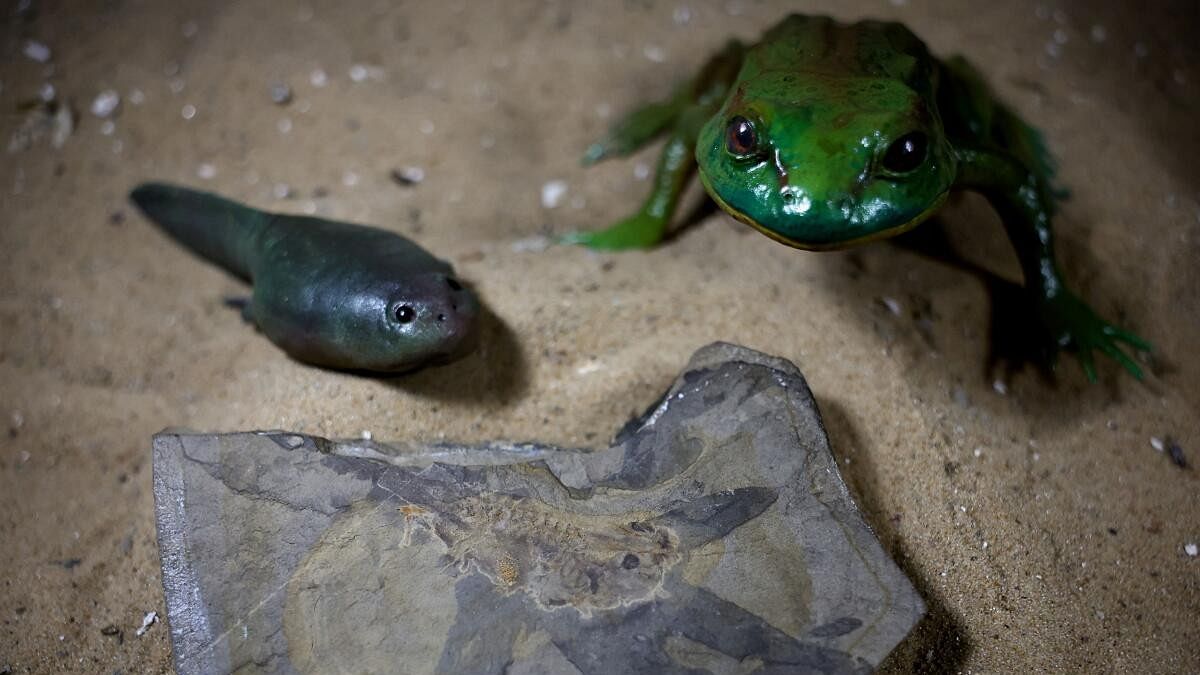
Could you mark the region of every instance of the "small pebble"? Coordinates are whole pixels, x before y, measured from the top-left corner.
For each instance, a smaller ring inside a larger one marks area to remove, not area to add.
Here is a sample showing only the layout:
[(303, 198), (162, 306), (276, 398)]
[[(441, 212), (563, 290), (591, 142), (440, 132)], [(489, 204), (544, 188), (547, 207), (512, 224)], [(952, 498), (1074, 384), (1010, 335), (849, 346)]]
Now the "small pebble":
[(363, 82), (368, 78), (369, 72), (368, 68), (364, 65), (360, 64), (355, 64), (350, 67), (348, 75), (353, 82), (359, 83)]
[(41, 63), (45, 63), (49, 62), (52, 56), (50, 48), (42, 42), (35, 40), (27, 40), (23, 48), (23, 54), (32, 60)]
[(411, 186), (422, 182), (425, 177), (425, 172), (421, 167), (413, 166), (405, 166), (407, 167), (396, 168), (391, 171), (390, 176), (395, 183), (402, 186)]
[(283, 82), (273, 82), (268, 85), (268, 91), (272, 102), (278, 105), (286, 105), (292, 101), (292, 91), (289, 85)]
[(135, 632), (136, 636), (141, 637), (154, 624), (158, 622), (158, 616), (156, 611), (150, 611), (144, 615), (141, 625)]
[(650, 176), (650, 168), (648, 164), (638, 162), (633, 169), (633, 174), (636, 180), (644, 180)]
[(357, 173), (350, 170), (345, 170), (342, 176), (342, 182), (344, 186), (351, 187), (357, 185), (359, 181), (359, 177)]
[(902, 309), (900, 304), (896, 299), (885, 296), (879, 299), (888, 311), (895, 316), (900, 316)]
[(664, 49), (655, 45), (648, 45), (644, 47), (643, 52), (644, 56), (649, 60), (656, 63), (661, 63), (666, 61), (666, 53)]
[(183, 78), (175, 77), (177, 78), (172, 78), (168, 84), (169, 88), (175, 95), (183, 92), (186, 86), (186, 82)]
[(995, 392), (1000, 395), (1006, 395), (1008, 391), (1007, 384), (1002, 380), (998, 379), (993, 382), (992, 388)]
[(145, 100), (145, 96), (142, 90), (136, 88), (131, 90), (128, 96), (129, 102), (134, 105), (141, 105)]
[(1164, 442), (1161, 438), (1155, 437), (1150, 437), (1150, 444), (1152, 448), (1159, 452), (1163, 452), (1165, 448)]
[(310, 83), (315, 87), (320, 88), (325, 87), (328, 83), (328, 77), (325, 71), (319, 68), (313, 70), (310, 74)]
[(292, 119), (285, 117), (277, 121), (276, 125), (279, 132), (283, 134), (287, 134), (292, 130), (293, 126)]
[(197, 110), (194, 105), (190, 104), (185, 104), (181, 109), (181, 113), (182, 117), (186, 120), (190, 120), (194, 118), (197, 114)]
[(568, 189), (567, 183), (562, 180), (553, 180), (545, 183), (541, 189), (541, 203), (544, 208), (549, 209), (556, 208), (560, 204)]
[(201, 163), (197, 169), (197, 176), (204, 180), (210, 180), (216, 176), (217, 170), (213, 164), (209, 163)]
[(55, 100), (57, 93), (56, 88), (52, 83), (46, 82), (40, 86), (38, 94), (40, 99), (44, 102), (51, 102)]
[(286, 199), (292, 194), (290, 186), (285, 183), (276, 183), (273, 185), (272, 192), (273, 196), (277, 199)]
[(1195, 543), (1188, 543), (1184, 545), (1184, 550), (1186, 554), (1190, 557), (1196, 557), (1200, 552), (1200, 547)]
[(120, 103), (120, 95), (114, 90), (108, 89), (99, 93), (93, 101), (90, 108), (93, 115), (100, 118), (107, 118), (114, 114)]
[(360, 433), (362, 440), (366, 440), (368, 441), (372, 440), (373, 436), (372, 432), (368, 430), (364, 430)]
[(112, 135), (115, 131), (115, 123), (111, 120), (105, 120), (101, 125), (100, 130), (101, 134), (107, 136)]

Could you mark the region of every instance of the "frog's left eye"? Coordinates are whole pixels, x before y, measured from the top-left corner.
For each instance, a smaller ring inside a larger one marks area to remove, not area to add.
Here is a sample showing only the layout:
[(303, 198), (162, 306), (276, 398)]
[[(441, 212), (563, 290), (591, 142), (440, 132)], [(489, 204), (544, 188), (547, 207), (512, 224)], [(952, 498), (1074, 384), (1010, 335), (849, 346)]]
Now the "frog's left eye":
[(744, 157), (756, 154), (758, 146), (757, 134), (753, 124), (743, 116), (734, 116), (728, 123), (726, 131), (726, 145), (729, 152), (735, 156)]
[(889, 146), (882, 159), (882, 165), (885, 170), (897, 174), (905, 174), (917, 169), (924, 161), (926, 157), (928, 144), (927, 137), (923, 132), (915, 131), (899, 137)]

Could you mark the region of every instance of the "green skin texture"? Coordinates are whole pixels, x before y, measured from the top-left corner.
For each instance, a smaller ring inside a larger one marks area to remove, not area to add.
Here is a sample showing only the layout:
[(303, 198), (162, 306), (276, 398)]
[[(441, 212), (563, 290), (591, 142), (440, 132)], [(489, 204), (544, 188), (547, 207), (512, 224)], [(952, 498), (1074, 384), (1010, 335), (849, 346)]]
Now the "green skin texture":
[[(781, 243), (807, 250), (835, 249), (898, 234), (919, 224), (937, 210), (952, 189), (970, 189), (982, 193), (999, 213), (1020, 261), (1035, 320), (1041, 324), (1051, 356), (1061, 347), (1075, 351), (1089, 380), (1096, 380), (1092, 351), (1104, 352), (1141, 380), (1142, 369), (1118, 346), (1122, 342), (1148, 352), (1149, 343), (1106, 322), (1066, 287), (1055, 259), (1050, 225), (1059, 195), (1052, 184), (1054, 167), (1039, 134), (994, 97), (983, 80), (961, 57), (938, 61), (904, 25), (876, 21), (842, 24), (825, 17), (790, 15), (748, 48), (733, 40), (667, 100), (634, 110), (585, 152), (584, 164), (631, 153), (660, 135), (668, 135), (649, 198), (635, 214), (602, 231), (568, 234), (564, 241), (607, 250), (651, 247), (662, 239), (690, 176), (698, 170), (704, 188), (723, 210)], [(883, 155), (896, 139), (918, 130), (929, 140), (924, 161), (912, 171), (897, 174), (882, 167)], [(728, 129), (735, 116), (750, 120), (758, 138), (753, 155), (741, 156), (729, 148)]]
[[(253, 296), (242, 312), (263, 334), (297, 360), (334, 369), (393, 373), (450, 360), (468, 350), (480, 310), (478, 299), (455, 278), (452, 267), (400, 235), (380, 229), (310, 217), (266, 213), (212, 194), (164, 184), (146, 183), (132, 191), (131, 200), (162, 229), (192, 251), (253, 284)], [(404, 322), (397, 317), (400, 306), (411, 309)]]

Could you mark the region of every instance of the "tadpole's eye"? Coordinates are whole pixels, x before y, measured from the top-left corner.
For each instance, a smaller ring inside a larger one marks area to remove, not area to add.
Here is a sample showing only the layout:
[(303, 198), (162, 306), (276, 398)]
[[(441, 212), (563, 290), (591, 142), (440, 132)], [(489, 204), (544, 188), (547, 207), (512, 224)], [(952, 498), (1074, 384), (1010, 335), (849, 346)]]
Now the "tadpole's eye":
[(403, 324), (411, 323), (416, 317), (416, 311), (410, 306), (406, 304), (398, 304), (392, 310), (393, 316), (398, 323)]
[(908, 173), (916, 169), (924, 162), (927, 152), (927, 137), (923, 132), (913, 131), (900, 137), (889, 146), (882, 159), (882, 167), (888, 171), (899, 174)]
[(757, 150), (758, 141), (756, 132), (752, 123), (744, 117), (735, 116), (728, 123), (726, 135), (726, 142), (728, 151), (737, 156), (746, 156), (754, 154)]

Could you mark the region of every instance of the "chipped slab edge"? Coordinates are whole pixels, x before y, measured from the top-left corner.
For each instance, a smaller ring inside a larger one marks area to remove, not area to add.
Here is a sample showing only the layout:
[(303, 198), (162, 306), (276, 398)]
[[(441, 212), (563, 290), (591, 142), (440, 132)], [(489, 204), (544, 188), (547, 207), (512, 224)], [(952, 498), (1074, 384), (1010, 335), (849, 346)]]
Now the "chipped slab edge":
[[(182, 675), (228, 671), (229, 665), (215, 649), (215, 641), (196, 573), (187, 554), (190, 544), (185, 514), (185, 489), (181, 457), (184, 450), (180, 436), (195, 435), (195, 432), (167, 430), (153, 436), (153, 490), (156, 508), (156, 530), (167, 610), (166, 617), (171, 639), (172, 657), (176, 671)], [(186, 645), (209, 645), (197, 653), (184, 653)]]

